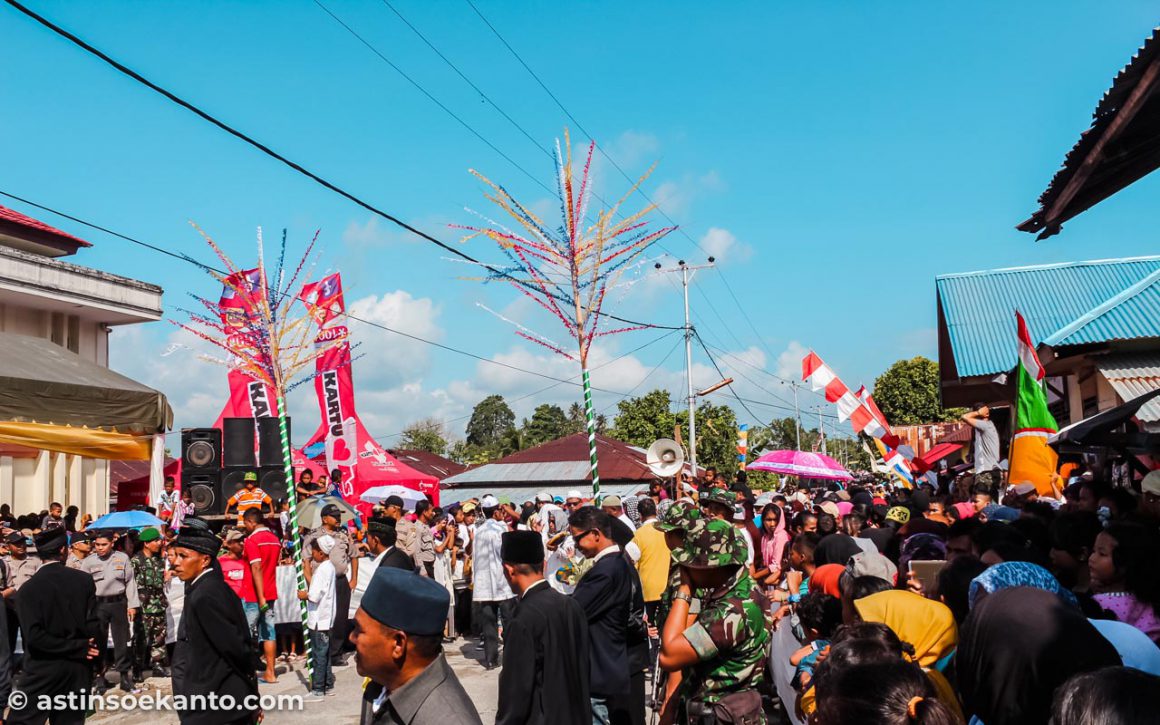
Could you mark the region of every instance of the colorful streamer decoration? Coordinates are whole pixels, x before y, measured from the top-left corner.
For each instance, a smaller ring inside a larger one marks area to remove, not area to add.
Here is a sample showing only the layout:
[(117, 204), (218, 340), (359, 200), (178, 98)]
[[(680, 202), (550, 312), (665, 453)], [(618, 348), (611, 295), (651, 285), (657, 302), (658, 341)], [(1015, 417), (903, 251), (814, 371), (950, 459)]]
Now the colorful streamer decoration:
[(519, 202), (502, 186), (471, 170), (490, 190), (484, 195), (515, 222), (514, 229), (482, 216), (485, 226), (457, 226), (469, 232), (463, 242), (483, 235), (496, 243), (506, 260), (490, 267), (484, 282), (506, 281), (558, 320), (575, 346), (557, 343), (518, 324), (515, 334), (580, 364), (581, 368), (594, 497), (600, 496), (595, 433), (595, 418), (588, 365), (588, 353), (595, 338), (641, 328), (632, 326), (601, 330), (602, 309), (622, 273), (650, 246), (676, 228), (672, 226), (649, 232), (645, 218), (655, 205), (618, 219), (621, 206), (652, 172), (652, 167), (615, 204), (590, 218), (591, 169), (595, 143), (590, 142), (580, 175), (575, 174), (569, 134), (565, 129), (563, 146), (556, 140), (556, 178), (561, 217), (560, 225), (550, 226), (527, 206)]
[(739, 424), (737, 446), (737, 458), (740, 470), (745, 470), (748, 446), (748, 424)]
[[(315, 235), (292, 273), (285, 274), (286, 236), (284, 231), (274, 274), (268, 274), (265, 266), (262, 230), (257, 230), (258, 264), (255, 269), (243, 269), (236, 265), (210, 237), (194, 225), (226, 268), (225, 274), (206, 267), (202, 268), (223, 287), (219, 301), (193, 296), (205, 312), (184, 310), (189, 321), (172, 323), (224, 351), (225, 358), (202, 356), (204, 360), (229, 367), (232, 374), (242, 374), (273, 390), (276, 401), (285, 477), (288, 482), (295, 481), (287, 425), (285, 394), (291, 388), (314, 377), (313, 372), (305, 375), (317, 357), (329, 351), (330, 346), (315, 347), (310, 313), (296, 311), (296, 295), (291, 293), (301, 276), (317, 239)], [(302, 558), (296, 497), (288, 496), (289, 524), (298, 588), (306, 589)], [(299, 604), (302, 623), (306, 627), (307, 609), (304, 601)], [(306, 642), (307, 682), (310, 677), (310, 653)]]

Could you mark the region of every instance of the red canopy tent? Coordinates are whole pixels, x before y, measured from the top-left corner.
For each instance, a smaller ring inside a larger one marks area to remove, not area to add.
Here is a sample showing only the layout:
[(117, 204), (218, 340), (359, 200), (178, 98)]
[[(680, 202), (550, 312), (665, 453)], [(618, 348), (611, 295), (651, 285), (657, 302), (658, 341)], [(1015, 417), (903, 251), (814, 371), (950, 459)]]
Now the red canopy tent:
[[(333, 454), (340, 460), (348, 460), (353, 455), (355, 462), (352, 472), (346, 477), (352, 484), (352, 492), (343, 495), (366, 516), (370, 516), (372, 505), (359, 500), (361, 494), (372, 487), (384, 485), (399, 485), (424, 493), (435, 505), (439, 505), (439, 478), (419, 471), (401, 462), (378, 444), (364, 428), (360, 419), (355, 418), (353, 424), (348, 430), (353, 434), (338, 440)], [(308, 449), (326, 441), (326, 426), (321, 426), (303, 449)], [(345, 440), (353, 438), (353, 453), (345, 449)], [(321, 465), (326, 466), (325, 454), (312, 459)]]

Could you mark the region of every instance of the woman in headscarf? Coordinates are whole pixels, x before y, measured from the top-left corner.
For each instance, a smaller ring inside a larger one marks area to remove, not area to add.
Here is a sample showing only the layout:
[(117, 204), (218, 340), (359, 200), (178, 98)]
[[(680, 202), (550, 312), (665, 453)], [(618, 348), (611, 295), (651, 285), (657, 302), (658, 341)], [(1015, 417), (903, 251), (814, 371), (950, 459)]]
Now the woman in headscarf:
[(976, 717), (986, 725), (1043, 725), (1049, 722), (1053, 692), (1074, 674), (1120, 664), (1120, 659), (1112, 645), (1093, 627), (1078, 609), (1069, 606), (1056, 594), (1036, 588), (1017, 587), (997, 591), (985, 597), (971, 612), (964, 625), (955, 660), (956, 683), (967, 715)]
[(827, 564), (837, 564), (843, 567), (847, 565), (851, 557), (863, 551), (853, 538), (844, 534), (835, 533), (825, 537), (819, 544), (814, 557), (815, 563), (819, 566)]
[(785, 521), (785, 515), (780, 506), (775, 503), (770, 503), (762, 508), (759, 549), (761, 554), (762, 568), (755, 572), (755, 580), (770, 589), (777, 584), (783, 575), (782, 566), (789, 537)]
[(946, 605), (906, 590), (890, 590), (856, 600), (854, 606), (863, 622), (880, 622), (890, 627), (902, 640), (914, 647), (914, 659), (924, 668), (942, 670), (949, 661), (958, 640), (953, 614)]
[(1079, 605), (1075, 595), (1061, 585), (1054, 575), (1042, 567), (1032, 563), (1015, 561), (1001, 563), (990, 567), (972, 581), (969, 590), (968, 599), (971, 610), (984, 598), (1000, 590), (1018, 587), (1029, 587), (1043, 590), (1056, 595), (1067, 605), (1078, 609)]
[(817, 568), (810, 578), (808, 587), (810, 592), (822, 592), (841, 600), (841, 593), (839, 582), (842, 574), (846, 571), (845, 567), (839, 564), (827, 564)]
[(896, 633), (901, 641), (914, 648), (913, 659), (927, 674), (943, 702), (957, 710), (958, 704), (952, 687), (942, 671), (946, 669), (955, 651), (958, 634), (953, 614), (946, 605), (905, 590), (890, 590), (855, 600), (853, 606), (863, 622), (879, 622), (885, 624)]

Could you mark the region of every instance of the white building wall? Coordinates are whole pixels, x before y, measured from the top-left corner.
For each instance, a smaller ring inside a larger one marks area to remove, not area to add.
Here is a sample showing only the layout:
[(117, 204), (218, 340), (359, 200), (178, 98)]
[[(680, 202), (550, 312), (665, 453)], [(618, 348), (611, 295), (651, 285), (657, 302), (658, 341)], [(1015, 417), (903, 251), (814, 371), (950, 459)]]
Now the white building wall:
[[(105, 317), (123, 324), (160, 318), (160, 290), (129, 280), (121, 280), (99, 272), (13, 252), (0, 246), (0, 289), (6, 296), (0, 304), (0, 331), (51, 340), (91, 362), (108, 367), (108, 324), (103, 320), (105, 305), (95, 300), (104, 300), (114, 308), (125, 305), (137, 310), (156, 310), (155, 316), (145, 311), (136, 319)], [(51, 501), (77, 506), (82, 512), (98, 516), (109, 511), (109, 466), (107, 461), (40, 450), (35, 458), (0, 457), (0, 503), (9, 503), (17, 515), (45, 509)], [(72, 299), (69, 307), (62, 309), (53, 297), (58, 290), (63, 295), (77, 291), (86, 295), (81, 308)], [(54, 310), (35, 306), (40, 300), (58, 305)]]

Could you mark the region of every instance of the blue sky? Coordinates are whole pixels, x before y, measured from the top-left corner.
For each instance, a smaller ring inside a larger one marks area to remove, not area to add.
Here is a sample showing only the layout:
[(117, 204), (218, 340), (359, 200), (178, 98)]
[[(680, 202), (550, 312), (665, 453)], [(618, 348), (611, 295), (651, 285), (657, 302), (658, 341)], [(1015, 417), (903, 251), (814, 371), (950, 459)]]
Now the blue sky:
[[(685, 231), (664, 240), (665, 249), (694, 262), (715, 251), (722, 269), (699, 274), (692, 300), (697, 325), (708, 343), (773, 374), (792, 375), (804, 350), (813, 347), (851, 386), (868, 383), (896, 358), (935, 354), (934, 275), (978, 269), (1156, 253), (1151, 228), (1158, 180), (1149, 177), (1066, 225), (1064, 234), (1042, 243), (1015, 231), (1090, 118), (1097, 101), (1155, 24), (1155, 7), (1145, 2), (896, 3), (480, 3), (479, 7), (598, 143), (634, 177), (659, 160), (646, 190)], [(550, 335), (556, 330), (505, 289), (461, 280), (463, 266), (233, 139), (5, 7), (0, 25), (3, 160), (0, 187), (145, 240), (205, 258), (209, 251), (187, 222), (195, 219), (240, 262), (253, 258), (256, 226), (272, 237), (285, 226), (298, 249), (320, 227), (323, 252), (317, 271), (342, 271), (349, 304), (368, 318), (487, 357), (569, 378), (574, 367), (527, 344), (475, 304), (480, 301)], [(353, 192), (449, 242), (459, 237), (447, 224), (471, 222), (463, 207), (487, 208), (469, 168), (477, 168), (530, 203), (546, 206), (548, 194), (413, 87), (312, 2), (30, 2), (31, 6), (146, 75)], [(520, 166), (550, 186), (553, 166), (544, 151), (570, 122), (464, 2), (399, 0), (394, 6), (536, 140), (535, 146), (457, 76), (383, 2), (322, 2)], [(385, 438), (418, 417), (457, 419), (487, 393), (502, 392), (523, 416), (537, 403), (576, 401), (578, 391), (564, 385), (534, 396), (547, 382), (353, 324), (365, 355), (354, 369), (360, 409), (370, 431)], [(181, 337), (166, 323), (114, 332), (113, 366), (169, 393), (181, 427), (211, 423), (224, 398), (224, 375), (182, 348), (162, 357)], [(186, 304), (186, 292), (212, 294), (211, 282), (188, 266), (13, 202), (3, 202), (94, 242), (75, 262), (162, 284), (167, 310)], [(672, 336), (594, 372), (594, 385), (623, 392), (684, 386), (683, 358)], [(663, 324), (680, 324), (680, 294), (668, 279), (644, 278), (617, 301), (618, 313)], [(769, 403), (793, 399), (787, 385), (719, 354), (743, 396)], [(600, 365), (658, 336), (646, 330), (610, 338), (594, 356)], [(304, 388), (291, 403), (303, 438), (318, 420), (312, 394)], [(599, 162), (598, 193), (616, 198), (628, 184), (615, 170)], [(696, 382), (716, 380), (703, 354), (696, 354)], [(474, 241), (467, 252), (494, 260), (492, 248)], [(597, 395), (597, 405), (614, 413), (615, 396)], [(760, 335), (745, 320), (725, 286), (729, 285)], [(786, 412), (753, 404), (760, 418)], [(815, 410), (818, 398), (804, 394), (803, 408)]]

